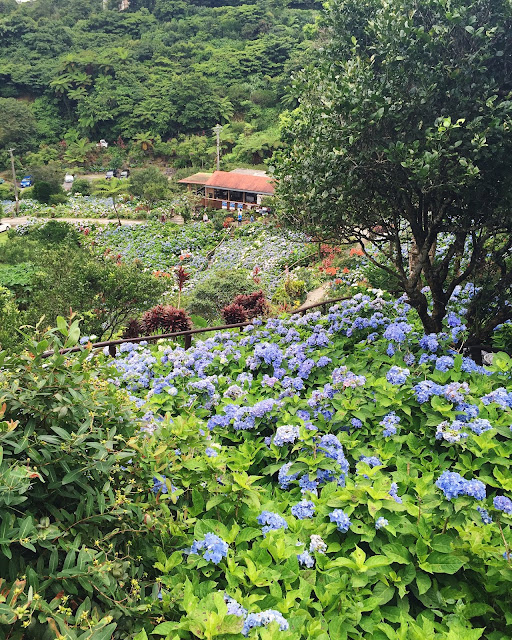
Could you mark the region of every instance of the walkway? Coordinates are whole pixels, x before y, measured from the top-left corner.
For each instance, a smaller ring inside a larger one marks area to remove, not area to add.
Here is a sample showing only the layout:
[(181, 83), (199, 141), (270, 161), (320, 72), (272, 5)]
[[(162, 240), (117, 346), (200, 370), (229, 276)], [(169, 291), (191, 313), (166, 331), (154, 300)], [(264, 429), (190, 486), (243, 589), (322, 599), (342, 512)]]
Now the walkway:
[(305, 307), (322, 302), (325, 298), (328, 292), (330, 282), (326, 282), (316, 289), (313, 290), (308, 293), (306, 299), (303, 304), (299, 307), (293, 310), (295, 312), (301, 311)]

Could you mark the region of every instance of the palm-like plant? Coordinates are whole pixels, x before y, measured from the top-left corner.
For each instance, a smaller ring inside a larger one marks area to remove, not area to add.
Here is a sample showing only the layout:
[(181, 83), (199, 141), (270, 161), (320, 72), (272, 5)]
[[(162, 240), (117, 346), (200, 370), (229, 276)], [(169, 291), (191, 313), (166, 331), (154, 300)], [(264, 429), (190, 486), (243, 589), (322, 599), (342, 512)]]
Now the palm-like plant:
[(145, 152), (149, 151), (153, 149), (155, 140), (155, 136), (150, 132), (142, 132), (133, 137), (133, 143), (141, 148)]
[(100, 195), (107, 198), (112, 197), (114, 211), (117, 217), (119, 226), (122, 226), (117, 207), (117, 198), (122, 194), (127, 192), (126, 182), (116, 178), (112, 178), (108, 181), (104, 180), (98, 182), (95, 187), (94, 192), (96, 195)]

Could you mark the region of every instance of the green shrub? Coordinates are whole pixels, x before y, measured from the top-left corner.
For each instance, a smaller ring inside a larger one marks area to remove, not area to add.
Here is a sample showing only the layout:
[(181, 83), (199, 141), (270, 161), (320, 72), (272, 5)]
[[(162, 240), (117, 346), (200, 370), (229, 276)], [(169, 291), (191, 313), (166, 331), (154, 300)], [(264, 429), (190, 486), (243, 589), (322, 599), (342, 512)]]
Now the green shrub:
[[(19, 199), (22, 200), (30, 200), (35, 199), (34, 192), (34, 187), (32, 186), (33, 187), (28, 187), (20, 191), (19, 192)], [(14, 200), (14, 195), (13, 198)]]
[[(59, 637), (77, 638), (69, 628), (91, 628), (91, 635), (81, 636), (96, 640), (111, 638), (118, 623), (109, 615), (115, 600), (127, 606), (138, 599), (137, 582), (143, 572), (140, 562), (131, 556), (131, 543), (142, 519), (132, 501), (134, 490), (121, 466), (124, 461), (137, 459), (137, 452), (125, 446), (136, 427), (125, 394), (94, 378), (85, 363), (88, 352), (84, 351), (69, 365), (57, 349), (75, 346), (79, 337), (78, 323), (74, 322), (69, 328), (61, 317), (58, 322), (62, 336), (55, 330), (47, 333), (41, 342), (31, 342), (27, 354), (7, 358), (5, 352), (0, 353), (0, 444), (4, 455), (0, 463), (0, 508), (2, 527), (2, 543), (0, 547), (0, 571), (4, 604), (0, 604), (0, 636), (3, 629), (10, 638), (30, 640)], [(53, 357), (42, 359), (44, 349), (55, 350)]]
[(202, 316), (210, 321), (220, 317), (221, 309), (231, 302), (236, 295), (253, 292), (258, 288), (249, 276), (249, 272), (241, 269), (234, 271), (221, 269), (213, 272), (197, 285), (186, 301), (187, 308), (191, 314)]
[(19, 325), (19, 311), (15, 301), (13, 293), (6, 288), (0, 285), (0, 349), (5, 349), (12, 348), (17, 341), (17, 334), (16, 330)]
[(56, 220), (50, 220), (44, 224), (37, 225), (31, 230), (29, 231), (29, 235), (35, 240), (41, 243), (45, 246), (49, 243), (52, 244), (58, 244), (66, 241), (72, 245), (79, 246), (79, 233), (73, 226), (65, 222)]
[(71, 192), (74, 196), (77, 192), (78, 193), (84, 196), (89, 196), (92, 192), (92, 186), (90, 180), (83, 178), (79, 178), (81, 179), (76, 179), (73, 183), (72, 187)]
[(5, 184), (0, 184), (0, 200), (13, 200), (14, 198), (14, 189), (12, 185), (8, 183), (3, 183)]
[(51, 194), (49, 200), (49, 204), (52, 205), (64, 204), (67, 203), (67, 197), (65, 193), (62, 192), (60, 193)]
[(32, 194), (35, 199), (39, 202), (47, 205), (50, 201), (50, 196), (54, 193), (54, 189), (50, 183), (42, 181), (37, 181), (32, 188)]

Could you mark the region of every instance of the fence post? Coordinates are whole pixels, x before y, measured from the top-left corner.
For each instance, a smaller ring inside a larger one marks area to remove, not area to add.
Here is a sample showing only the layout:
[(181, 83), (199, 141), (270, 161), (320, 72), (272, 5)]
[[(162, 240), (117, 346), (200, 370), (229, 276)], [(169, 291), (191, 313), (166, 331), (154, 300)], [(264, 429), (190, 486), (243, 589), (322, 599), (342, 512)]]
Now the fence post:
[(184, 346), (185, 350), (187, 350), (191, 347), (192, 339), (192, 338), (191, 334), (186, 334), (184, 337)]
[(108, 351), (110, 356), (115, 358), (116, 354), (116, 345), (112, 344), (110, 346), (109, 344)]

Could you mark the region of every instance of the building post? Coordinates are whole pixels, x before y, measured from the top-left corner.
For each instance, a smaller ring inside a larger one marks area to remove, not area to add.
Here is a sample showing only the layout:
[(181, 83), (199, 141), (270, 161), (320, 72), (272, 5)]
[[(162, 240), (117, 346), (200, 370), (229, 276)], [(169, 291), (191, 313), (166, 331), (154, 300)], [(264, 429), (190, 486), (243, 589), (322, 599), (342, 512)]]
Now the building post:
[(216, 168), (218, 172), (220, 169), (220, 134), (223, 128), (220, 124), (217, 124), (213, 129), (213, 131), (216, 135), (216, 150), (217, 148), (216, 157)]
[(14, 186), (15, 196), (15, 206), (16, 216), (19, 216), (19, 200), (18, 189), (17, 185), (16, 176), (13, 153), (14, 149), (9, 149), (10, 157), (11, 161), (12, 173)]

